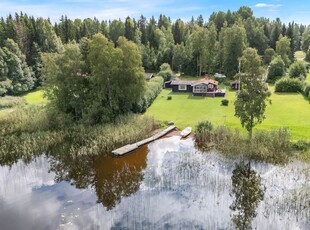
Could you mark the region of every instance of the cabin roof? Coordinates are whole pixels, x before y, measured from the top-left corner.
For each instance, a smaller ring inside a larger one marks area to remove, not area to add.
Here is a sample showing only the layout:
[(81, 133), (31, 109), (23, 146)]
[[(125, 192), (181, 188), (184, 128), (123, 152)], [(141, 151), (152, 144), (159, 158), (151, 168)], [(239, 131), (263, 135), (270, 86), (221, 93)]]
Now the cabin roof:
[(196, 82), (192, 83), (192, 86), (194, 86), (202, 84), (209, 84), (218, 85), (218, 81), (212, 80), (214, 79), (205, 78), (203, 79), (199, 79), (201, 80), (195, 81)]
[(212, 80), (214, 79), (205, 78), (197, 80), (181, 80), (177, 78), (171, 81), (171, 85), (189, 85), (194, 86), (202, 84), (209, 84), (218, 85), (218, 81)]
[(192, 85), (195, 81), (186, 80), (174, 79), (171, 81), (171, 85)]

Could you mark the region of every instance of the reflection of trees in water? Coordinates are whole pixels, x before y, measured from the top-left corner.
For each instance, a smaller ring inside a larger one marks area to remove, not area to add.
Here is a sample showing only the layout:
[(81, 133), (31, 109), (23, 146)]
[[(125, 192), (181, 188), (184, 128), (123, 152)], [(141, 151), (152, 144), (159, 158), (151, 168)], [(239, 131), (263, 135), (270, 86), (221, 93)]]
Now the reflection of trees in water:
[(128, 165), (124, 165), (124, 167), (117, 171), (113, 172), (113, 176), (109, 178), (105, 178), (101, 180), (96, 181), (94, 184), (98, 198), (98, 202), (100, 202), (109, 210), (115, 207), (116, 203), (119, 203), (123, 196), (129, 196), (139, 190), (140, 182), (142, 181), (143, 177), (141, 173), (141, 169), (137, 169), (135, 166), (131, 167)]
[(59, 183), (63, 181), (67, 181), (76, 186), (76, 188), (81, 189), (86, 188), (93, 183), (95, 174), (93, 164), (93, 157), (85, 155), (81, 156), (77, 156), (73, 157), (72, 155), (68, 154), (53, 154), (49, 159), (50, 167), (50, 171), (53, 171), (55, 174), (55, 179), (54, 177), (55, 182)]
[(80, 189), (86, 188), (90, 186), (95, 190), (98, 198), (97, 202), (103, 204), (108, 210), (113, 208), (120, 201), (123, 196), (128, 196), (138, 191), (141, 182), (143, 178), (141, 171), (146, 165), (145, 158), (143, 164), (143, 157), (141, 161), (127, 162), (126, 158), (115, 158), (111, 157), (91, 156), (84, 155), (80, 156), (73, 156), (69, 154), (53, 154), (49, 156), (50, 170), (56, 174), (55, 179), (56, 182), (66, 181)]
[(264, 199), (264, 194), (265, 190), (261, 183), (261, 177), (251, 168), (250, 163), (245, 164), (244, 162), (239, 162), (233, 171), (232, 180), (232, 193), (235, 199), (230, 207), (230, 209), (236, 213), (233, 215), (232, 220), (237, 229), (247, 230), (245, 229), (252, 229), (252, 221), (256, 215), (256, 209), (261, 201)]

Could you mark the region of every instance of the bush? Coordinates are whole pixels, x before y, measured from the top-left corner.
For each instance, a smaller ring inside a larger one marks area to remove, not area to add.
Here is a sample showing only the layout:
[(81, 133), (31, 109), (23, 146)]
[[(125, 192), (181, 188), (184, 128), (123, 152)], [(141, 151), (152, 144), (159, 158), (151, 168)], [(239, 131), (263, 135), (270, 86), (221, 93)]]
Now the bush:
[(257, 131), (254, 135), (249, 147), (249, 157), (256, 160), (273, 163), (285, 163), (288, 159), (291, 154), (290, 141), (290, 131), (286, 128), (275, 129), (277, 130), (267, 131)]
[(268, 78), (268, 82), (274, 82), (278, 79), (285, 75), (285, 64), (281, 57), (275, 57), (271, 62), (269, 67)]
[(213, 130), (213, 126), (211, 122), (207, 121), (202, 121), (197, 124), (195, 131), (195, 138), (198, 145), (198, 146), (202, 146), (203, 144), (208, 143), (211, 141), (211, 135), (212, 135), (211, 131)]
[(302, 86), (303, 86), (302, 82), (298, 79), (293, 79), (286, 77), (277, 81), (275, 85), (275, 91), (278, 92), (301, 92), (302, 90)]
[(310, 148), (310, 141), (304, 140), (298, 140), (297, 142), (293, 144), (293, 148), (297, 150), (304, 151), (309, 150)]
[(289, 76), (295, 78), (302, 77), (306, 77), (307, 72), (305, 63), (303, 62), (297, 61), (293, 63), (292, 63), (290, 67), (289, 68)]
[(173, 75), (173, 73), (171, 69), (169, 64), (167, 63), (163, 63), (160, 67), (160, 72), (157, 74), (162, 77), (163, 77), (164, 81), (168, 81), (171, 80), (171, 79)]
[(163, 78), (161, 77), (153, 77), (147, 84), (147, 88), (144, 95), (137, 104), (134, 105), (133, 112), (137, 113), (141, 113), (145, 112), (148, 107), (150, 106), (157, 96), (161, 91), (163, 86)]
[(305, 97), (310, 96), (310, 86), (308, 83), (304, 88), (303, 93), (304, 91), (304, 95), (307, 96)]
[(224, 106), (228, 106), (229, 102), (230, 101), (226, 99), (222, 99), (221, 101), (221, 105)]
[(167, 100), (171, 100), (172, 98), (172, 96), (168, 96), (167, 99)]

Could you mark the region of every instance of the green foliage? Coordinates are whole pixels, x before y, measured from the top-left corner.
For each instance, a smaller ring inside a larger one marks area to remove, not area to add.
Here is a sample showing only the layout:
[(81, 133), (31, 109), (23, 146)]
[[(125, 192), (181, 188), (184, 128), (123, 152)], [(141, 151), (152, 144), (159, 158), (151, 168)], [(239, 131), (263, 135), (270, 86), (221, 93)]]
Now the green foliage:
[(301, 47), (304, 52), (307, 53), (310, 47), (310, 29), (307, 29), (302, 35), (302, 45)]
[(223, 41), (223, 47), (221, 47), (223, 54), (223, 69), (227, 74), (227, 76), (233, 76), (237, 73), (238, 69), (238, 58), (243, 55), (242, 54), (242, 53), (246, 47), (247, 41), (246, 31), (244, 27), (239, 25), (234, 24), (231, 28), (227, 28), (223, 27), (221, 34)]
[(25, 109), (19, 109), (5, 117), (0, 117), (0, 126), (3, 127), (0, 131), (0, 140), (1, 144), (0, 153), (0, 166), (5, 162), (8, 166), (14, 163), (19, 159), (30, 159), (34, 156), (43, 152), (59, 151), (64, 155), (69, 155), (74, 157), (82, 155), (95, 155), (110, 154), (113, 149), (142, 139), (149, 136), (152, 131), (158, 128), (158, 125), (152, 117), (137, 115), (128, 115), (119, 117), (113, 123), (101, 125), (89, 126), (75, 124), (62, 114), (56, 114), (52, 111), (48, 111), (39, 107), (29, 107)]
[(154, 77), (148, 82), (147, 83), (146, 91), (145, 91), (144, 95), (134, 106), (134, 107), (133, 111), (136, 112), (142, 113), (146, 111), (146, 110), (153, 102), (161, 91), (163, 87), (163, 78), (161, 77)]
[[(115, 120), (118, 115), (127, 113), (132, 110), (135, 103), (138, 103), (142, 96), (145, 88), (145, 82), (140, 53), (137, 46), (123, 37), (118, 38), (118, 47), (115, 48), (113, 43), (101, 34), (96, 34), (91, 41), (84, 41), (84, 45), (80, 46), (74, 43), (65, 45), (65, 52), (58, 54), (44, 54), (43, 58), (45, 65), (43, 72), (46, 78), (45, 85), (48, 98), (51, 102), (51, 107), (67, 114), (71, 114), (74, 120), (82, 120), (88, 123), (108, 122)], [(88, 71), (90, 71), (90, 77)]]
[(247, 48), (243, 53), (243, 55), (241, 59), (242, 71), (245, 71), (240, 76), (242, 87), (241, 91), (237, 93), (237, 99), (234, 104), (235, 106), (235, 116), (239, 118), (241, 122), (242, 127), (245, 127), (249, 133), (250, 139), (252, 136), (252, 130), (255, 125), (261, 123), (264, 119), (264, 115), (266, 107), (266, 102), (270, 94), (266, 85), (266, 84), (262, 78), (261, 64), (261, 60), (256, 50), (251, 48)]
[(310, 84), (306, 84), (303, 90), (304, 94), (306, 97), (309, 96), (310, 96)]
[(26, 62), (26, 57), (22, 53), (17, 44), (11, 39), (7, 39), (2, 50), (0, 47), (0, 65), (1, 69), (0, 76), (0, 95), (9, 94), (16, 95), (30, 90), (33, 88), (35, 81), (34, 74), (28, 66)]
[(169, 95), (167, 98), (167, 100), (172, 100), (172, 96)]
[(164, 81), (168, 81), (172, 78), (173, 74), (172, 70), (171, 69), (169, 64), (167, 63), (163, 63), (160, 67), (160, 72), (158, 73), (158, 77), (159, 76), (163, 77)]
[(310, 46), (308, 50), (306, 53), (305, 61), (310, 62)]
[(291, 156), (290, 139), (291, 136), (289, 130), (286, 128), (280, 128), (280, 129), (269, 131), (257, 131), (255, 134), (250, 146), (251, 149), (250, 154), (251, 158), (257, 160), (274, 163), (284, 163), (288, 161)]
[(281, 79), (277, 81), (276, 80), (275, 87), (275, 91), (278, 92), (301, 92), (302, 90), (303, 85), (301, 81), (298, 79), (294, 79), (286, 77)]
[(45, 78), (44, 82), (44, 86), (48, 100), (50, 101), (50, 109), (56, 109), (63, 113), (70, 114), (75, 120), (79, 120), (84, 116), (86, 104), (86, 99), (88, 95), (88, 87), (89, 81), (84, 75), (83, 71), (85, 63), (82, 59), (82, 55), (79, 46), (75, 43), (64, 45), (65, 52), (59, 54), (53, 53), (47, 54), (47, 53), (42, 56), (44, 64), (43, 74)]
[(270, 48), (267, 48), (264, 53), (264, 63), (268, 65), (270, 64), (272, 60), (275, 55), (275, 53), (274, 49)]
[(224, 106), (228, 106), (229, 102), (229, 100), (227, 99), (222, 99), (221, 101), (221, 105)]
[(268, 73), (268, 77), (267, 75), (268, 81), (273, 83), (278, 79), (285, 75), (285, 64), (281, 57), (280, 56), (276, 56), (271, 62), (269, 66)]
[(294, 145), (292, 145), (294, 149), (301, 151), (306, 151), (310, 149), (310, 141), (304, 140), (299, 140), (296, 142), (292, 144)]
[(304, 62), (298, 61), (296, 61), (290, 65), (289, 70), (289, 76), (295, 78), (302, 77), (300, 78), (305, 78), (307, 74), (307, 70)]
[(27, 103), (23, 98), (14, 96), (3, 96), (5, 97), (0, 97), (0, 108), (10, 108), (18, 106), (21, 106), (27, 104)]
[(198, 123), (195, 129), (195, 137), (196, 143), (200, 146), (204, 143), (210, 142), (211, 138), (211, 133), (213, 129), (213, 126), (211, 122), (207, 121), (203, 121)]
[(276, 53), (281, 56), (281, 57), (284, 62), (286, 67), (288, 67), (290, 63), (289, 57), (291, 54), (290, 45), (291, 39), (285, 36), (278, 39), (280, 40), (276, 42)]
[(113, 20), (110, 25), (109, 30), (111, 40), (116, 44), (117, 41), (120, 36), (124, 36), (125, 34), (125, 25), (122, 21), (118, 20)]
[(292, 155), (291, 152), (290, 133), (287, 128), (282, 128), (269, 131), (258, 131), (254, 133), (253, 138), (249, 140), (242, 136), (237, 130), (233, 131), (229, 128), (225, 126), (219, 126), (211, 130), (207, 129), (207, 132), (195, 131), (195, 140), (198, 146), (204, 149), (209, 149), (211, 145), (217, 150), (222, 153), (228, 156), (233, 156), (237, 157), (242, 156), (246, 157), (251, 160), (255, 160), (265, 162), (276, 163), (281, 164), (287, 162)]

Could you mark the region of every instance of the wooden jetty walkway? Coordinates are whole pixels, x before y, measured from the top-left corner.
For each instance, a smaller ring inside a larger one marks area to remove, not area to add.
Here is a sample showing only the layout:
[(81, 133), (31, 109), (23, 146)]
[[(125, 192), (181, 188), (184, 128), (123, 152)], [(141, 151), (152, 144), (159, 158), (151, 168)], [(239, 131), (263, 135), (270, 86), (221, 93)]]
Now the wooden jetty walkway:
[(172, 125), (167, 128), (156, 134), (148, 138), (135, 143), (126, 145), (120, 148), (113, 150), (112, 153), (117, 156), (121, 156), (126, 154), (138, 148), (143, 145), (151, 142), (158, 139), (163, 136), (170, 132), (176, 128), (174, 125)]

